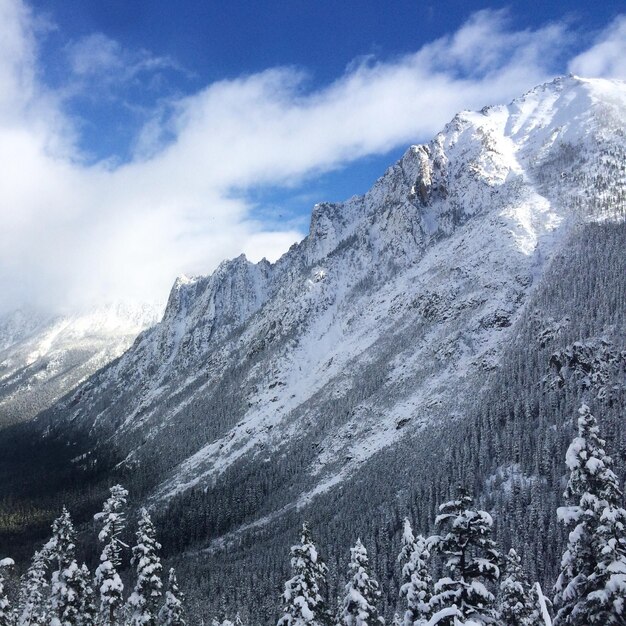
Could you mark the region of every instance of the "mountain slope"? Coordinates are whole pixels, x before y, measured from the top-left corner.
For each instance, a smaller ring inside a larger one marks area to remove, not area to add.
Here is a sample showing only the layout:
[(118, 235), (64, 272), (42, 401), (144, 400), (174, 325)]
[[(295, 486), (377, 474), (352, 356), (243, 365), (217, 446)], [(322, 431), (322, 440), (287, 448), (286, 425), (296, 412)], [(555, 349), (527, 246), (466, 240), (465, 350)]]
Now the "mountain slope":
[[(358, 532), (371, 543), (374, 563), (382, 580), (394, 580), (395, 564), (387, 560), (398, 535), (400, 515), (411, 512), (425, 533), (437, 502), (459, 481), (469, 484), (487, 505), (511, 512), (505, 543), (518, 535), (537, 576), (545, 582), (553, 572), (539, 557), (559, 549), (550, 513), (558, 493), (568, 413), (591, 387), (578, 386), (575, 362), (584, 352), (609, 381), (620, 374), (618, 356), (626, 347), (618, 313), (624, 291), (623, 253), (626, 179), (625, 83), (565, 77), (541, 86), (509, 104), (459, 114), (428, 145), (414, 146), (363, 196), (338, 204), (315, 205), (309, 235), (275, 263), (252, 264), (242, 257), (223, 263), (212, 276), (177, 280), (161, 322), (143, 333), (128, 351), (37, 418), (28, 435), (43, 434), (42, 446), (74, 441), (72, 468), (112, 465), (110, 479), (122, 479), (158, 515), (168, 555), (180, 558), (190, 580), (201, 580), (232, 605), (254, 607), (251, 618), (271, 622), (273, 590), (283, 572), (285, 537), (305, 515), (312, 519), (333, 561), (349, 534)], [(623, 403), (621, 399), (606, 407), (613, 424)], [(549, 369), (550, 350), (558, 350), (558, 376)], [(601, 293), (618, 293), (617, 300), (602, 299)], [(579, 300), (584, 293), (598, 305)], [(393, 609), (391, 590), (386, 608)]]
[(624, 89), (622, 84), (569, 78), (539, 87), (510, 105), (459, 114), (428, 146), (414, 146), (365, 195), (341, 204), (320, 204), (314, 208), (309, 236), (274, 265), (264, 262), (254, 266), (243, 257), (225, 263), (210, 277), (176, 282), (162, 322), (144, 336), (122, 359), (90, 382), (57, 410), (80, 428), (89, 427), (100, 440), (110, 436), (131, 465), (151, 459), (167, 440), (168, 454), (159, 467), (161, 480), (154, 495), (162, 498), (200, 482), (213, 480), (238, 459), (283, 450), (286, 443), (302, 437), (314, 437), (317, 445), (305, 483), (313, 491), (340, 480), (368, 456), (402, 436), (402, 424), (412, 429), (459, 412), (459, 403), (484, 371), (492, 368), (529, 293), (571, 224), (590, 215), (599, 218), (619, 214), (624, 175), (606, 186), (604, 169), (623, 163), (624, 143), (614, 132), (623, 131)]

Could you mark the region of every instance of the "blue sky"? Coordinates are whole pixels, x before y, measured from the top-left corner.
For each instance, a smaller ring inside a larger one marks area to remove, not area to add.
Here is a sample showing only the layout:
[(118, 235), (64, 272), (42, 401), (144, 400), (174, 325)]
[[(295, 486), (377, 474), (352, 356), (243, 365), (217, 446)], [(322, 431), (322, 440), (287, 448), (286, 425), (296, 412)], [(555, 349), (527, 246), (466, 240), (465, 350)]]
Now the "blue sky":
[(245, 251), (251, 259), (275, 258), (306, 231), (310, 209), (316, 201), (342, 199), (365, 190), (411, 143), (428, 140), (458, 110), (507, 101), (539, 82), (568, 71), (590, 75), (625, 78), (626, 26), (622, 3), (544, 2), (445, 2), (301, 0), (277, 2), (134, 0), (0, 0), (0, 143), (0, 183), (6, 191), (0, 214), (0, 284), (4, 283), (7, 307), (30, 302), (43, 306), (77, 306), (117, 298), (164, 299), (176, 273), (207, 273), (222, 259)]

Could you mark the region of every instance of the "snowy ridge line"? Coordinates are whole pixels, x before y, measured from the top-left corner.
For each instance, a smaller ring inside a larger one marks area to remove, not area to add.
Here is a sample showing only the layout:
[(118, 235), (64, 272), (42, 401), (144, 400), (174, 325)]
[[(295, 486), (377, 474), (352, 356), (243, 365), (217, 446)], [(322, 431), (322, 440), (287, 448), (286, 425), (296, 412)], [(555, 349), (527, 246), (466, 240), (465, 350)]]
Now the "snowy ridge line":
[(461, 415), (473, 391), (495, 370), (529, 298), (574, 226), (584, 220), (624, 219), (624, 131), (626, 88), (620, 81), (586, 80), (570, 76), (539, 86), (511, 103), (459, 114), (427, 145), (412, 146), (365, 194), (342, 203), (320, 203), (313, 210), (309, 235), (275, 263), (252, 264), (243, 257), (224, 262), (212, 276), (176, 281), (162, 322), (146, 333), (119, 360), (99, 373), (50, 415), (60, 433), (70, 423), (90, 431), (95, 440), (116, 446), (128, 467), (156, 466), (151, 501), (165, 503), (191, 489), (207, 489), (231, 480), (242, 467), (274, 468), (286, 463), (294, 449), (308, 460), (288, 481), (290, 503), (297, 503), (302, 495), (344, 481), (373, 454), (421, 428)]

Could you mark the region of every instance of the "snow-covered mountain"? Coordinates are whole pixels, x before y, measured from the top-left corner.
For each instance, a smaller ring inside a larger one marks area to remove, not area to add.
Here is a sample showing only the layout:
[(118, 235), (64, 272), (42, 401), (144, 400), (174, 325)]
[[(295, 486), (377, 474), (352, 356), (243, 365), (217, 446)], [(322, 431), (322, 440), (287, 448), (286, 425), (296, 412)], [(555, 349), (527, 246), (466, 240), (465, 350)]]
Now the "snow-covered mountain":
[[(573, 224), (585, 219), (610, 219), (623, 216), (625, 89), (623, 83), (567, 77), (539, 87), (509, 105), (458, 114), (429, 145), (412, 146), (365, 195), (340, 204), (319, 204), (314, 207), (309, 235), (275, 263), (251, 264), (244, 256), (223, 263), (212, 276), (176, 281), (162, 321), (143, 336), (122, 358), (90, 380), (55, 410), (59, 419), (111, 440), (123, 452), (125, 464), (151, 463), (156, 451), (167, 445), (153, 497), (166, 499), (197, 484), (211, 483), (236, 462), (287, 453), (293, 441), (310, 436), (316, 445), (298, 497), (300, 501), (344, 479), (369, 456), (413, 430), (460, 413), (470, 391), (474, 393), (485, 372), (495, 367), (529, 295)], [(614, 167), (618, 176), (607, 184), (605, 169)]]
[[(525, 535), (519, 529), (548, 529), (561, 476), (560, 457), (567, 439), (567, 412), (593, 385), (578, 388), (575, 375), (562, 375), (564, 395), (550, 370), (550, 349), (572, 356), (600, 346), (617, 360), (606, 368), (604, 387), (613, 389), (610, 372), (620, 372), (624, 338), (623, 222), (626, 215), (626, 85), (620, 81), (589, 80), (568, 76), (538, 87), (511, 103), (458, 114), (429, 144), (412, 146), (363, 196), (314, 206), (309, 234), (275, 263), (251, 263), (243, 256), (223, 263), (211, 276), (176, 280), (161, 322), (144, 332), (126, 352), (39, 416), (34, 425), (48, 442), (77, 442), (72, 451), (74, 468), (108, 468), (154, 509), (169, 550), (195, 560), (190, 575), (200, 577), (208, 562), (224, 585), (221, 596), (238, 603), (246, 593), (262, 615), (260, 596), (274, 588), (284, 560), (273, 551), (304, 515), (315, 521), (332, 556), (342, 534), (359, 532), (376, 546), (390, 542), (406, 509), (425, 526), (439, 497), (461, 480), (494, 505), (512, 508), (507, 543), (518, 534), (529, 555), (526, 561), (542, 579), (541, 561), (559, 543)], [(256, 572), (244, 583), (231, 584), (244, 572)], [(611, 416), (622, 405), (613, 399), (606, 409)], [(589, 354), (588, 362), (604, 363), (602, 355)], [(382, 560), (376, 566), (393, 571), (395, 566)], [(582, 351), (573, 344), (589, 339)]]
[(140, 332), (158, 321), (159, 313), (155, 306), (118, 303), (70, 315), (48, 314), (32, 309), (21, 309), (0, 316), (0, 424), (29, 420), (81, 383), (92, 374), (127, 350)]

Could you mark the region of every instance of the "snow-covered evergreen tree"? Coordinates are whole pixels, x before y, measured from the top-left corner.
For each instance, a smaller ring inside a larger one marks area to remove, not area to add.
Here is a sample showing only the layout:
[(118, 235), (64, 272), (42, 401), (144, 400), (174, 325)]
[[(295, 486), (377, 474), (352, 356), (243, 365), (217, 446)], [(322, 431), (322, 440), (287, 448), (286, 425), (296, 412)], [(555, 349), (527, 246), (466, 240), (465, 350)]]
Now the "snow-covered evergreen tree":
[(94, 626), (97, 621), (98, 614), (96, 602), (96, 596), (91, 581), (91, 574), (86, 564), (84, 562), (77, 572), (75, 578), (75, 584), (79, 594), (80, 602), (80, 621), (78, 626)]
[(35, 552), (30, 566), (22, 578), (20, 588), (20, 598), (19, 603), (20, 609), (20, 613), (18, 622), (19, 626), (47, 626), (49, 622), (47, 611), (47, 594), (49, 586), (46, 577), (46, 573), (48, 562), (47, 549)]
[(75, 559), (76, 546), (75, 541), (75, 530), (68, 510), (64, 507), (62, 513), (54, 522), (52, 527), (53, 535), (46, 547), (48, 558), (56, 568), (52, 575), (50, 590), (50, 626), (75, 626), (81, 623), (81, 599), (80, 570)]
[(621, 505), (623, 498), (616, 475), (612, 470), (612, 460), (604, 450), (605, 441), (600, 438), (597, 423), (588, 406), (583, 404), (579, 410), (578, 431), (567, 452), (566, 463), (571, 472), (564, 496), (571, 504), (558, 508), (558, 515), (562, 522), (571, 529), (567, 548), (562, 559), (561, 572), (555, 586), (556, 626), (607, 626), (626, 623), (626, 512)]
[[(403, 522), (403, 529), (401, 549), (397, 559), (400, 564), (402, 570), (404, 570), (404, 566), (408, 563), (415, 548), (415, 538), (411, 524), (408, 518), (405, 518)], [(408, 580), (403, 578), (403, 582), (408, 582)]]
[[(65, 603), (57, 608), (57, 613), (58, 617), (53, 618), (51, 622), (51, 626), (86, 626), (94, 623), (89, 621), (83, 612), (86, 598), (84, 594), (88, 592), (86, 588), (83, 572), (74, 559), (59, 577), (60, 587), (63, 591), (64, 595), (63, 599)], [(53, 597), (55, 593), (55, 574), (53, 574), (52, 586), (51, 586)], [(54, 603), (52, 603), (52, 609), (54, 609)]]
[(345, 588), (345, 594), (343, 602), (340, 623), (346, 626), (372, 626), (384, 624), (384, 619), (379, 616), (377, 606), (381, 594), (378, 582), (371, 576), (367, 551), (359, 538), (351, 551), (351, 560), (349, 566), (351, 577)]
[(473, 499), (461, 488), (458, 498), (439, 506), (440, 513), (436, 519), (436, 525), (447, 529), (446, 535), (433, 537), (430, 541), (438, 553), (446, 557), (445, 567), (451, 576), (442, 578), (435, 584), (434, 594), (430, 602), (434, 613), (428, 625), (456, 626), (470, 621), (477, 624), (490, 624), (495, 615), (493, 594), (484, 583), (494, 583), (500, 577), (499, 556), (494, 541), (490, 538), (493, 522), (491, 517), (487, 512), (473, 510)]
[(523, 570), (521, 560), (515, 549), (511, 548), (506, 558), (503, 575), (500, 585), (500, 592), (498, 606), (498, 618), (502, 626), (538, 626), (538, 600), (534, 591)]
[(409, 520), (405, 518), (402, 542), (402, 548), (398, 558), (402, 567), (402, 583), (399, 594), (406, 599), (407, 607), (403, 622), (404, 626), (419, 625), (426, 623), (431, 613), (430, 600), (432, 593), (432, 581), (428, 567), (430, 555), (426, 540), (421, 534), (415, 539)]
[(626, 510), (622, 507), (615, 504), (607, 503), (600, 515), (600, 522), (596, 529), (594, 540), (597, 557), (594, 570), (589, 578), (589, 592), (587, 598), (589, 606), (592, 626), (620, 624), (626, 624)]
[(127, 490), (120, 485), (116, 485), (110, 488), (110, 496), (104, 504), (102, 512), (96, 514), (95, 520), (101, 522), (102, 526), (98, 536), (99, 540), (104, 546), (95, 577), (100, 600), (98, 616), (98, 625), (103, 626), (118, 626), (124, 604), (123, 593), (124, 587), (118, 571), (121, 561), (121, 554), (122, 548), (126, 547), (119, 537), (125, 526), (124, 512), (128, 494)]
[(157, 625), (158, 609), (162, 593), (162, 567), (159, 553), (161, 546), (156, 537), (156, 530), (146, 509), (141, 509), (136, 536), (136, 544), (131, 551), (133, 555), (131, 561), (135, 568), (137, 577), (134, 589), (128, 600), (131, 626), (153, 626)]
[(175, 571), (172, 567), (169, 572), (167, 587), (165, 595), (165, 601), (159, 613), (159, 624), (166, 626), (185, 626), (183, 602), (184, 598), (178, 587)]
[(0, 559), (0, 626), (13, 626), (15, 623), (15, 613), (12, 608), (9, 600), (5, 592), (4, 585), (3, 569), (14, 566), (14, 561), (9, 558)]
[(293, 577), (285, 583), (283, 596), (284, 604), (283, 615), (278, 622), (278, 626), (324, 626), (328, 619), (325, 605), (322, 595), (322, 587), (325, 583), (327, 572), (327, 567), (320, 559), (316, 548), (312, 540), (310, 531), (306, 522), (302, 527), (300, 543), (291, 548), (291, 565), (293, 573)]

